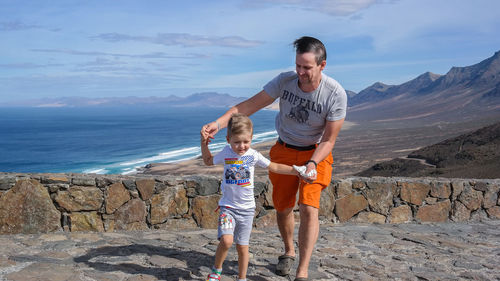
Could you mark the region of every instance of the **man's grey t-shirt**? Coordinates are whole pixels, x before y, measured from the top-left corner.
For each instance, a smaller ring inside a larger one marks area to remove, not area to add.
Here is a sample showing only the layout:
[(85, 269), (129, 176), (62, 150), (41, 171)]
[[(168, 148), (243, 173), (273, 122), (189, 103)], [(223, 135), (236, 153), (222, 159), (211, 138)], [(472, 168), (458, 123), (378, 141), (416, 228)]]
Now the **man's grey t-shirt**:
[(264, 86), (264, 91), (274, 99), (279, 98), (280, 111), (276, 118), (275, 124), (277, 132), (282, 140), (287, 143), (298, 146), (306, 146), (319, 143), (324, 132), (326, 121), (334, 121), (342, 119), (346, 117), (347, 96), (342, 86), (332, 78), (322, 73), (320, 85), (312, 92), (303, 92), (298, 85), (298, 77), (295, 71), (285, 72), (280, 74)]

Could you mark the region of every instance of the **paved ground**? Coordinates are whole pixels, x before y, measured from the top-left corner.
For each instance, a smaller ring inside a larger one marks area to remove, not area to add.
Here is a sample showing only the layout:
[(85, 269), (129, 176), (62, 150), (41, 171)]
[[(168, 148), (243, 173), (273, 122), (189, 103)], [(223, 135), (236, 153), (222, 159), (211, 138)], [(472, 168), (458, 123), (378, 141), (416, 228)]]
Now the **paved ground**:
[[(488, 221), (479, 223), (413, 224), (388, 225), (323, 224), (310, 269), (310, 280), (500, 280), (500, 221)], [(163, 231), (104, 233), (62, 233), (31, 235), (0, 235), (0, 280), (13, 280), (17, 281), (44, 280), (50, 281), (67, 280), (204, 280), (211, 264), (217, 243), (215, 230), (197, 229), (177, 232)], [(263, 230), (255, 230), (252, 235), (250, 264), (248, 280), (290, 280), (274, 275), (274, 266), (282, 246), (275, 227)], [(224, 265), (223, 280), (234, 280), (237, 273), (237, 258), (234, 246)]]

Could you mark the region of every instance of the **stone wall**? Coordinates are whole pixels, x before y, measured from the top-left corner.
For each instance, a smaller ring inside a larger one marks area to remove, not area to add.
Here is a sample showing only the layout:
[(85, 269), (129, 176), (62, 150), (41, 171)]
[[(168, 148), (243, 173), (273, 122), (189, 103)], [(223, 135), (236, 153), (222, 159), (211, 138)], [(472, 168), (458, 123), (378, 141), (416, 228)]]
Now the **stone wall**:
[[(218, 178), (207, 176), (176, 177), (172, 176), (159, 177), (82, 174), (30, 174), (0, 173), (0, 234), (33, 233), (63, 231), (102, 231), (164, 229), (182, 229), (196, 227), (215, 228), (217, 221), (217, 203), (220, 197)], [(322, 192), (320, 215), (321, 219), (342, 222), (393, 223), (466, 221), (473, 220), (500, 219), (500, 180), (413, 178), (368, 178), (352, 177), (333, 180), (330, 186)], [(255, 194), (257, 203), (255, 224), (257, 228), (275, 224), (275, 212), (271, 201), (272, 185), (264, 178), (256, 180)]]

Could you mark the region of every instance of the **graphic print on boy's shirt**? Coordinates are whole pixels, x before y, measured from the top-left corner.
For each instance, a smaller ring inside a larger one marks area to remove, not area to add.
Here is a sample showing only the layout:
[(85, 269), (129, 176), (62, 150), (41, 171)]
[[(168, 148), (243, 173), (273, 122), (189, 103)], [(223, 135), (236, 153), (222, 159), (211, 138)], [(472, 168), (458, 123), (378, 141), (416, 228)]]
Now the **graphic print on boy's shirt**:
[(224, 158), (225, 168), (225, 178), (226, 184), (235, 184), (242, 187), (249, 186), (251, 185), (250, 178), (251, 174), (250, 169), (248, 164), (254, 160), (254, 157), (250, 155), (251, 156), (243, 156), (239, 158)]
[(231, 149), (230, 145), (226, 145), (222, 150), (214, 156), (213, 164), (223, 164), (224, 166), (222, 173), (221, 189), (222, 195), (219, 201), (219, 206), (224, 206), (239, 209), (255, 209), (254, 186), (254, 170), (256, 166), (263, 168), (267, 168), (271, 162), (262, 155), (262, 154), (251, 148), (243, 155), (238, 155)]

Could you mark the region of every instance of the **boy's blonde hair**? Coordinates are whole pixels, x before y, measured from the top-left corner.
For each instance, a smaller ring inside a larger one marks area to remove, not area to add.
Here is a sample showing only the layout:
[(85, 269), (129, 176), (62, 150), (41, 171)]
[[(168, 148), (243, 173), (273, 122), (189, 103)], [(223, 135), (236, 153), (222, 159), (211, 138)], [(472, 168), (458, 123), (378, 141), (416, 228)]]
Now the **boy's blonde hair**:
[(239, 113), (234, 113), (231, 117), (228, 123), (227, 130), (227, 136), (230, 137), (234, 135), (237, 135), (245, 133), (250, 133), (250, 135), (253, 135), (253, 124), (249, 117), (243, 114)]

